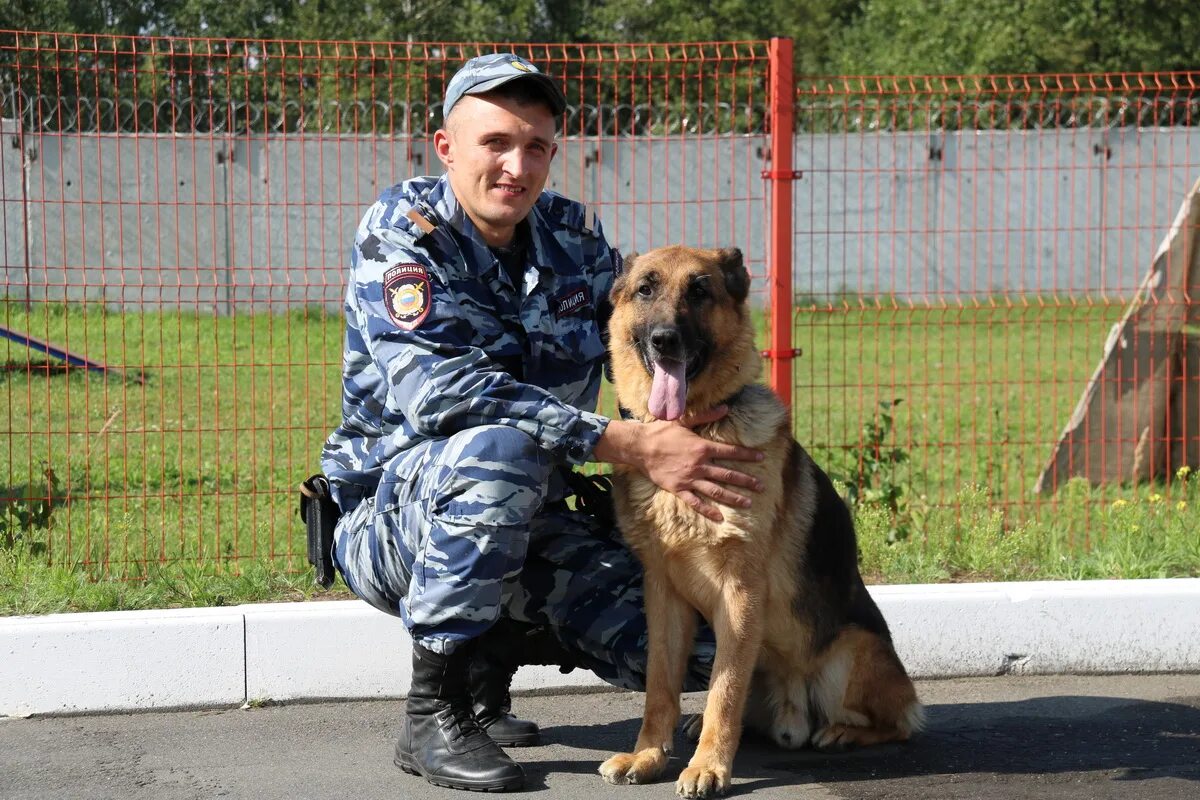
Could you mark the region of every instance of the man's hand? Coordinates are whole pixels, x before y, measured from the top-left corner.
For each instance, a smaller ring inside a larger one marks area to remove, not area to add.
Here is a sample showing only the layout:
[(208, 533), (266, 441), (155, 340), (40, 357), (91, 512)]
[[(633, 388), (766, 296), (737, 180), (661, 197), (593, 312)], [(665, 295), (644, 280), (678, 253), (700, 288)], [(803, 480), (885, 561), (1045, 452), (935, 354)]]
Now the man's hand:
[(750, 497), (729, 487), (761, 491), (763, 487), (759, 479), (728, 467), (715, 465), (714, 460), (760, 462), (765, 455), (756, 450), (707, 440), (693, 432), (691, 428), (716, 421), (728, 413), (728, 407), (720, 406), (673, 422), (659, 421), (644, 423), (612, 419), (592, 454), (597, 460), (634, 466), (658, 486), (676, 495), (699, 513), (717, 523), (725, 519), (711, 500), (728, 506), (747, 507), (751, 504)]

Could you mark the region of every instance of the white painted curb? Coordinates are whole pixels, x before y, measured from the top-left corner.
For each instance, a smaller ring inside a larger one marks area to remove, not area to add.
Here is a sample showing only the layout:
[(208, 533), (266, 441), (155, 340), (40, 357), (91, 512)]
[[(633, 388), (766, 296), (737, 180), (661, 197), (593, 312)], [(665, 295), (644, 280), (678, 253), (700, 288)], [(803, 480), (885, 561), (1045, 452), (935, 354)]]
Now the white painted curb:
[(166, 611), (145, 611), (68, 614), (0, 619), (0, 715), (15, 716), (33, 714), (173, 707), (224, 706), (243, 703), (245, 695), (244, 615), (238, 608), (203, 608)]
[[(0, 716), (236, 706), (248, 701), (401, 698), (410, 680), (411, 645), (400, 621), (354, 600), (196, 609), (57, 615), (0, 619)], [(950, 677), (966, 675), (1151, 672), (1200, 672), (1200, 579), (884, 586), (870, 587), (893, 632), (898, 652), (913, 677)], [(582, 669), (565, 675), (552, 667), (524, 667), (516, 675), (515, 690), (553, 690), (607, 685)]]

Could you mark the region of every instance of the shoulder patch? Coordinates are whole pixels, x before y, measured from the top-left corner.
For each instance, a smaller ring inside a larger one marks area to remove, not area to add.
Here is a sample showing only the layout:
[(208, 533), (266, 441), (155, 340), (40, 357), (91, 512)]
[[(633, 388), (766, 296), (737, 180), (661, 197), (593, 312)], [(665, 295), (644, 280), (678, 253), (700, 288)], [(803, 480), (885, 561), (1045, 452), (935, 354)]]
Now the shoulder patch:
[(391, 321), (403, 330), (414, 330), (425, 320), (430, 309), (432, 295), (428, 272), (424, 266), (414, 263), (404, 263), (392, 267), (384, 274), (383, 283), (384, 304)]

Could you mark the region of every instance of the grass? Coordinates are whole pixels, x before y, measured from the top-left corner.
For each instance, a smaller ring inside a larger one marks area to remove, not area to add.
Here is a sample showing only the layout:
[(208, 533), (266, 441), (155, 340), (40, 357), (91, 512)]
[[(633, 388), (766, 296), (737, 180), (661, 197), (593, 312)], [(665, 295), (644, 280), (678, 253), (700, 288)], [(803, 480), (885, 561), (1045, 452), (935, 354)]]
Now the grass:
[[(1, 343), (0, 399), (11, 419), (0, 446), (0, 550), (8, 549), (8, 561), (0, 560), (0, 613), (208, 604), (309, 594), (295, 485), (318, 468), (320, 446), (339, 414), (338, 359), (342, 334), (340, 318), (311, 308), (280, 315), (212, 316), (176, 313), (112, 314), (100, 306), (37, 305), (30, 312), (11, 303), (0, 308), (3, 324), (121, 370), (123, 374), (68, 370), (36, 360), (31, 350), (9, 342)], [(39, 501), (49, 506), (46, 524), (29, 528), (19, 517)], [(23, 547), (5, 546), (5, 533), (22, 530)]]
[[(0, 614), (205, 605), (329, 596), (311, 586), (293, 487), (317, 468), (321, 443), (339, 417), (340, 316), (306, 308), (275, 315), (119, 314), (99, 306), (23, 305), (0, 304), (0, 323), (121, 369), (123, 374), (66, 370), (19, 345), (0, 340), (0, 400), (11, 420), (0, 440)], [(867, 306), (852, 298), (833, 304), (806, 303), (796, 310), (796, 435), (832, 473), (850, 481), (864, 458), (864, 427), (885, 400), (903, 398), (887, 443), (905, 458), (889, 467), (888, 482), (899, 490), (908, 538), (894, 536), (896, 511), (866, 504), (858, 508), (865, 571), (876, 581), (1200, 575), (1200, 554), (1175, 519), (1186, 517), (1172, 502), (1200, 503), (1189, 480), (1154, 487), (1089, 489), (1072, 484), (1052, 499), (1034, 499), (1029, 492), (1097, 360), (1106, 334), (1123, 305), (1042, 300), (915, 308), (885, 300)]]
[(911, 454), (902, 480), (935, 499), (951, 497), (966, 485), (987, 486), (996, 500), (1014, 504), (1031, 501), (1031, 490), (1099, 358), (1108, 329), (1120, 316), (1124, 305), (1058, 304), (1049, 301), (1032, 305), (983, 304), (950, 308), (854, 307), (801, 309), (798, 313), (796, 344), (805, 353), (797, 362), (794, 407), (797, 436), (822, 462), (835, 462), (860, 446), (863, 424), (872, 418), (881, 400), (904, 399), (896, 415), (894, 444)]
[[(1195, 529), (1196, 510), (1200, 508), (1200, 480), (1183, 467), (1167, 493), (1162, 486), (1144, 486), (1134, 490), (1094, 490), (1078, 478), (1065, 485), (1051, 513), (1037, 514), (1016, 522), (991, 500), (990, 492), (976, 486), (965, 486), (948, 505), (916, 509), (913, 535), (889, 544), (886, 533), (891, 523), (887, 511), (878, 507), (860, 507), (857, 517), (862, 572), (870, 583), (917, 583), (1031, 580), (1132, 579), (1200, 576), (1200, 538)], [(1094, 535), (1082, 541), (1077, 529), (1084, 520)]]

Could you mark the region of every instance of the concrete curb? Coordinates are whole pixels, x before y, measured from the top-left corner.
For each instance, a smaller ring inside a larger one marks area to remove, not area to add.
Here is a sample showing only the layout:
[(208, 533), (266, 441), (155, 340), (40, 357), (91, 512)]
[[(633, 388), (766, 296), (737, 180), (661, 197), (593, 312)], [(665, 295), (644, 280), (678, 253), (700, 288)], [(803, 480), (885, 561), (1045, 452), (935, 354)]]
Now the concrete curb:
[[(193, 609), (56, 615), (0, 619), (0, 716), (239, 706), (247, 702), (401, 697), (410, 679), (411, 646), (400, 622), (356, 600)], [(870, 588), (891, 627), (899, 653), (913, 677), (926, 678), (1005, 674), (1200, 672), (1200, 579), (881, 586)], [(514, 690), (556, 690), (605, 687), (604, 683), (580, 669), (565, 676), (552, 667), (525, 667), (516, 674)]]

